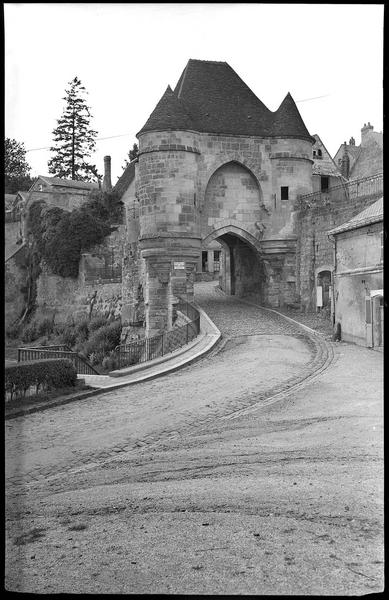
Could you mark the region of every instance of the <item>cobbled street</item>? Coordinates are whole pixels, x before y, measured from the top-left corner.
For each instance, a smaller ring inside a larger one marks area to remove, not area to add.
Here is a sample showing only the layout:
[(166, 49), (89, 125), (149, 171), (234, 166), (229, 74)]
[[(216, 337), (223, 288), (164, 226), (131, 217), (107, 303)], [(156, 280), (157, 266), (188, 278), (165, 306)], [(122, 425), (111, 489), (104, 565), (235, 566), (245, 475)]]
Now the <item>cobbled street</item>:
[(306, 594), (364, 594), (383, 590), (383, 513), (382, 354), (355, 346), (328, 342), (323, 336), (309, 334), (277, 313), (220, 294), (212, 282), (196, 284), (196, 300), (222, 332), (223, 339), (212, 352), (194, 364), (157, 379), (6, 421), (6, 512), (7, 516), (6, 583), (7, 590), (41, 593)]

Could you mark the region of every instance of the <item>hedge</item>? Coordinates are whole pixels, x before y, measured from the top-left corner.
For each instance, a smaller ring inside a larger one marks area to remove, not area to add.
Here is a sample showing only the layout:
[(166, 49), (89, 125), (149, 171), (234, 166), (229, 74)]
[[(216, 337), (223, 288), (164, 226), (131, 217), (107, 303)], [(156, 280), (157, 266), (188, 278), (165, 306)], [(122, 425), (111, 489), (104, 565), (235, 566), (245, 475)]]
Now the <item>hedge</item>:
[(27, 390), (32, 386), (36, 386), (36, 393), (38, 393), (40, 388), (48, 390), (49, 389), (66, 387), (75, 385), (77, 380), (77, 373), (75, 367), (69, 359), (46, 359), (22, 362), (5, 367), (5, 391), (9, 393), (12, 401), (14, 395), (26, 394)]

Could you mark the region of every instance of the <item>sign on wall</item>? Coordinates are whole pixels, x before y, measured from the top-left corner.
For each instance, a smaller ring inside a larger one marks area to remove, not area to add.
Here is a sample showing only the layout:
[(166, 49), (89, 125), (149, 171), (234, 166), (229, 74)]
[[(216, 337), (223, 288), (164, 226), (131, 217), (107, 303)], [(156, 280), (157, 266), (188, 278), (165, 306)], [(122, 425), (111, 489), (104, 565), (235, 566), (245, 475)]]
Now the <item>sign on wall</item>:
[(174, 270), (185, 270), (185, 262), (183, 261), (177, 262), (175, 261), (173, 265)]
[(316, 291), (316, 306), (318, 307), (322, 307), (323, 305), (323, 290), (322, 286), (317, 286)]

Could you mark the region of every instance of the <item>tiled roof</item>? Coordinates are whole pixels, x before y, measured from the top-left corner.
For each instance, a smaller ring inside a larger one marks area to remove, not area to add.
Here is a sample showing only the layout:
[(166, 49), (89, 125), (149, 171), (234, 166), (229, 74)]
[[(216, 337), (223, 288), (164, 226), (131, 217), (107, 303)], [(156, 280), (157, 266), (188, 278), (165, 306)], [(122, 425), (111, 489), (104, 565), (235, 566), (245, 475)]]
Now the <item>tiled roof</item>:
[(328, 232), (330, 234), (336, 234), (340, 233), (344, 231), (355, 229), (373, 223), (378, 222), (383, 220), (383, 197), (359, 213), (347, 222), (333, 229)]
[(142, 129), (141, 132), (157, 130), (186, 130), (194, 129), (194, 125), (184, 106), (183, 102), (179, 100), (172, 90), (170, 86), (168, 86), (164, 94)]
[(121, 198), (128, 188), (130, 184), (133, 180), (135, 176), (135, 163), (138, 162), (136, 158), (129, 163), (116, 183), (113, 190), (118, 193), (120, 198)]
[(53, 177), (41, 176), (40, 174), (39, 178), (46, 182), (48, 185), (55, 186), (69, 187), (70, 188), (91, 190), (96, 189), (99, 187), (97, 183), (93, 183), (73, 180), (70, 180)]
[[(175, 100), (168, 89), (140, 132), (151, 130), (177, 129), (177, 122), (184, 129), (192, 129), (202, 132), (268, 137), (283, 136), (301, 137), (312, 139), (290, 94), (286, 96), (277, 111), (271, 112), (226, 62), (206, 61), (190, 59), (187, 64), (174, 90)], [(169, 121), (166, 116), (167, 108), (170, 112)]]
[(325, 176), (338, 177), (343, 179), (346, 181), (339, 171), (335, 163), (318, 134), (313, 135), (316, 141), (313, 147), (313, 150), (322, 149), (322, 157), (318, 158), (317, 155), (313, 158), (312, 173), (315, 175), (321, 175)]

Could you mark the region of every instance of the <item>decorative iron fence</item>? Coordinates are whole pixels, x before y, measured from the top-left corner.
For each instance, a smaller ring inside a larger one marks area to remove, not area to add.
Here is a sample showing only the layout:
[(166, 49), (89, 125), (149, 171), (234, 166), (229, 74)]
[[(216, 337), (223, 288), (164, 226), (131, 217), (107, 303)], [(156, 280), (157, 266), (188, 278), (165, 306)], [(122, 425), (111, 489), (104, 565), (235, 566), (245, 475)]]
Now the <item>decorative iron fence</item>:
[(133, 342), (129, 344), (117, 346), (116, 353), (118, 360), (118, 369), (145, 362), (165, 355), (187, 344), (195, 338), (200, 332), (200, 314), (193, 306), (181, 300), (176, 305), (176, 309), (188, 317), (188, 322), (184, 325), (158, 335)]
[(298, 198), (302, 204), (311, 205), (317, 203), (327, 203), (336, 200), (346, 198), (353, 199), (364, 196), (375, 196), (383, 193), (383, 173), (379, 173), (375, 175), (349, 181), (336, 186), (331, 187), (325, 192), (318, 191), (308, 194), (302, 195)]
[(60, 346), (30, 347), (28, 348), (18, 348), (18, 362), (52, 358), (65, 358), (70, 360), (73, 364), (78, 374), (99, 374), (99, 372), (86, 360), (77, 353), (72, 351), (66, 346)]

